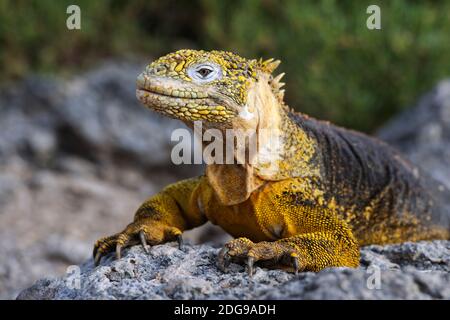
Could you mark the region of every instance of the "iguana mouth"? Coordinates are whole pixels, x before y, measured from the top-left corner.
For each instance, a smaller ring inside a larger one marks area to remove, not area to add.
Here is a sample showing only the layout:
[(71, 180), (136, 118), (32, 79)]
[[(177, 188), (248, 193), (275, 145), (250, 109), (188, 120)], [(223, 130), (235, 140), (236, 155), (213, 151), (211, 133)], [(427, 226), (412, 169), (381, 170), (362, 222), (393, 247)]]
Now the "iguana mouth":
[(196, 93), (188, 91), (182, 91), (175, 89), (160, 87), (153, 86), (149, 88), (137, 87), (137, 91), (142, 91), (144, 94), (147, 93), (158, 96), (162, 96), (170, 98), (183, 99), (204, 99), (208, 97), (208, 95), (206, 94), (200, 94), (200, 96)]
[(197, 90), (191, 86), (187, 86), (171, 79), (155, 77), (142, 74), (137, 78), (136, 84), (137, 86), (137, 91), (143, 91), (142, 93), (143, 95), (150, 94), (171, 98), (180, 99), (203, 99), (208, 97), (208, 93), (201, 89), (200, 88)]
[(200, 97), (192, 92), (186, 91), (182, 91), (168, 87), (160, 86), (151, 86), (143, 87), (138, 85), (136, 92), (137, 98), (145, 105), (150, 108), (155, 109), (169, 110), (174, 109), (173, 111), (180, 110), (178, 109), (192, 108), (199, 105), (210, 105), (212, 100), (207, 98), (207, 94), (202, 94)]
[(219, 105), (210, 97), (205, 94), (201, 97), (195, 96), (197, 95), (192, 96), (192, 91), (188, 98), (185, 93), (180, 97), (179, 91), (168, 91), (166, 88), (163, 92), (162, 87), (158, 87), (157, 91), (152, 88), (143, 88), (138, 86), (136, 90), (136, 96), (146, 107), (164, 115), (177, 119), (190, 121), (203, 120), (214, 122), (223, 122), (227, 119), (233, 116), (233, 113), (229, 112), (223, 106)]
[(203, 120), (214, 122), (223, 122), (232, 117), (234, 113), (226, 108), (223, 99), (213, 93), (206, 90), (191, 83), (184, 83), (178, 80), (152, 76), (144, 73), (137, 78), (136, 85), (136, 98), (148, 108), (170, 117), (188, 121)]

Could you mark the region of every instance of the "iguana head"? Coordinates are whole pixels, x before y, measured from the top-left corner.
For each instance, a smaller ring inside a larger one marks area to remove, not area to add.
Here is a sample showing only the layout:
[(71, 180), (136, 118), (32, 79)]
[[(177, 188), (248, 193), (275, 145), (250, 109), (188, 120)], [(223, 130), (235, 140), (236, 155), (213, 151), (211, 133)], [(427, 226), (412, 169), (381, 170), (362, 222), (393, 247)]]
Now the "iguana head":
[(230, 52), (216, 51), (181, 50), (162, 57), (151, 63), (137, 78), (137, 98), (146, 106), (165, 115), (182, 120), (187, 123), (197, 120), (207, 121), (213, 126), (222, 126), (229, 127), (236, 117), (249, 118), (249, 92), (255, 84), (262, 81), (278, 100), (283, 101), (283, 90), (279, 90), (283, 84), (279, 82), (282, 76), (274, 78), (270, 75), (280, 62), (270, 59), (265, 61), (259, 60), (248, 60)]

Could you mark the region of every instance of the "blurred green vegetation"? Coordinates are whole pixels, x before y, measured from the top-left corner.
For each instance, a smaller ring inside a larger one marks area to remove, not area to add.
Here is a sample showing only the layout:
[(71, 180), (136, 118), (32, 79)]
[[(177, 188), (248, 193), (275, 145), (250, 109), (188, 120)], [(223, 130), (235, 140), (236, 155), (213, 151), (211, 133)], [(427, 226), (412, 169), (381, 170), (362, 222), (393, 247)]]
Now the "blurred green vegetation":
[[(82, 68), (94, 66), (103, 58), (141, 56), (151, 58), (183, 47), (230, 50), (247, 57), (280, 58), (283, 62), (279, 69), (286, 72), (287, 102), (291, 107), (316, 117), (330, 120), (338, 124), (370, 132), (399, 110), (409, 105), (441, 79), (450, 75), (450, 1), (413, 1), (399, 0), (391, 1), (283, 0), (214, 1), (206, 0), (179, 1), (71, 0), (0, 0), (0, 81), (6, 81), (20, 77), (30, 72), (72, 72)], [(70, 32), (65, 26), (67, 17), (66, 8), (71, 4), (80, 5), (82, 13), (82, 30)], [(382, 12), (382, 30), (367, 30), (366, 25), (368, 4), (379, 4)]]

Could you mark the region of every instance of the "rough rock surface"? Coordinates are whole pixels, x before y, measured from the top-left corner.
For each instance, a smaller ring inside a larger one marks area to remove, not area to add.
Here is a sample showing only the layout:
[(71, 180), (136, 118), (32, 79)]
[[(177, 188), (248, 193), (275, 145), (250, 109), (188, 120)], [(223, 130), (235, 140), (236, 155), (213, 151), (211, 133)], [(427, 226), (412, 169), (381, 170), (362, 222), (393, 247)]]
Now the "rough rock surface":
[(253, 278), (249, 278), (242, 265), (232, 264), (228, 273), (223, 273), (216, 266), (217, 249), (207, 245), (187, 246), (184, 252), (180, 251), (175, 244), (169, 244), (154, 246), (147, 255), (140, 246), (135, 246), (128, 250), (121, 260), (114, 260), (111, 253), (99, 267), (93, 267), (92, 261), (83, 264), (80, 270), (72, 268), (67, 276), (54, 279), (43, 279), (21, 293), (17, 299), (450, 299), (450, 241), (435, 241), (431, 242), (407, 243), (401, 245), (369, 246), (361, 249), (361, 265), (358, 269), (342, 268), (330, 268), (318, 273), (307, 272), (297, 275), (282, 271), (257, 268)]

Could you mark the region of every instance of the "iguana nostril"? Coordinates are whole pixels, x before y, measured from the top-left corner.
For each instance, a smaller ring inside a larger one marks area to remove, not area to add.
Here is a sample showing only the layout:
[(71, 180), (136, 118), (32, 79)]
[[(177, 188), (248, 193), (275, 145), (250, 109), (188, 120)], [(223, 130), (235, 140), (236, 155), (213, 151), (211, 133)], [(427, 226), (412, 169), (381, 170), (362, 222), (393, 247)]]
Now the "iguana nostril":
[(146, 72), (150, 75), (160, 75), (166, 72), (167, 68), (165, 65), (158, 65), (156, 66), (149, 66), (146, 68)]
[(167, 67), (163, 65), (160, 65), (155, 67), (156, 71), (157, 72), (161, 72), (167, 70)]

